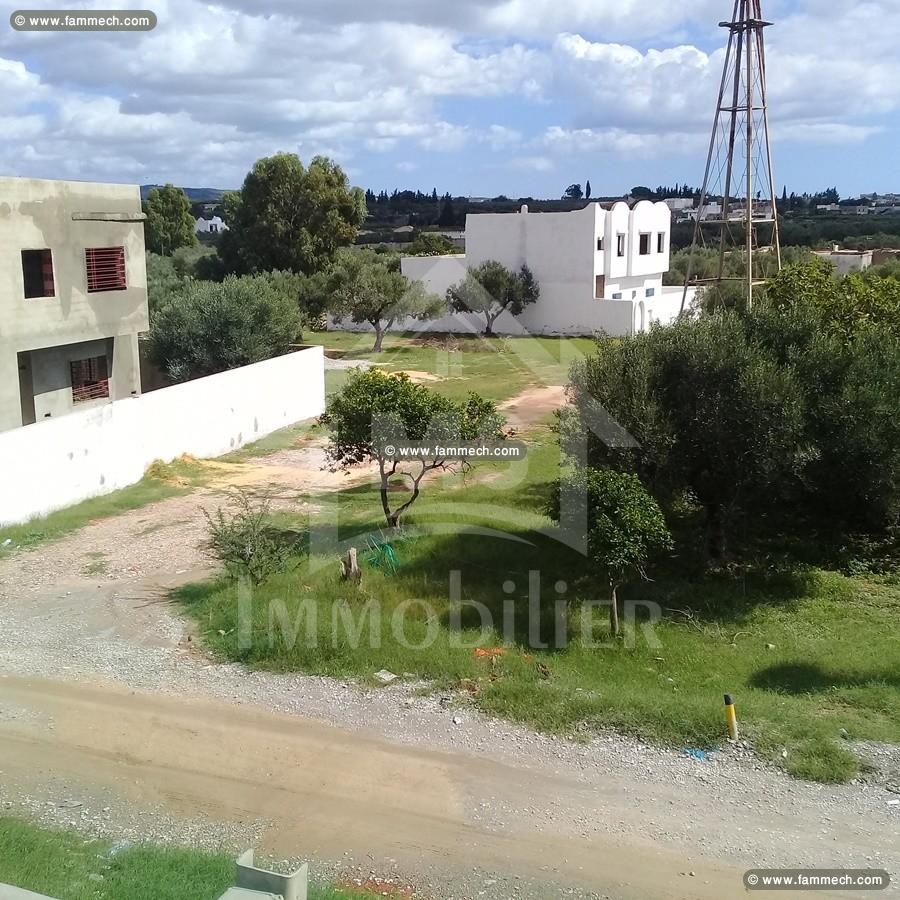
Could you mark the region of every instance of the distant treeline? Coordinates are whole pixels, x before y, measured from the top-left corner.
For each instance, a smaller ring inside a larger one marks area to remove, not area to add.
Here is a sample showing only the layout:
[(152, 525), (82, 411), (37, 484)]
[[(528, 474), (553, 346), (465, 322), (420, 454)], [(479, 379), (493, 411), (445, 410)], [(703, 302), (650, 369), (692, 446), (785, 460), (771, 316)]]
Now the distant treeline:
[[(811, 247), (817, 249), (837, 244), (846, 249), (889, 249), (900, 248), (900, 215), (884, 215), (874, 216), (804, 216), (796, 215), (780, 218), (781, 242), (783, 246)], [(693, 222), (673, 223), (671, 241), (673, 249), (682, 249), (691, 245), (695, 227)], [(772, 226), (762, 225), (757, 228), (757, 245), (769, 245), (772, 239)], [(730, 230), (731, 239), (738, 247), (744, 243), (744, 229), (738, 225), (733, 225)], [(713, 229), (707, 227), (704, 231), (708, 243)]]

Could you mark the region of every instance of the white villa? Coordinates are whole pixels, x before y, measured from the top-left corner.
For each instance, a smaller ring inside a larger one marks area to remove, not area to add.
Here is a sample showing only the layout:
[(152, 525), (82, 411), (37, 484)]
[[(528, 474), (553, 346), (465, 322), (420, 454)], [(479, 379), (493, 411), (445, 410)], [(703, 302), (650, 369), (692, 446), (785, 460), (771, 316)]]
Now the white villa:
[(212, 216), (209, 220), (202, 217), (197, 218), (195, 224), (195, 233), (219, 233), (229, 229), (227, 225), (220, 216)]
[[(464, 279), (467, 269), (493, 259), (514, 270), (527, 263), (541, 288), (541, 298), (518, 317), (503, 312), (494, 325), (495, 332), (502, 334), (578, 335), (602, 332), (615, 337), (646, 330), (653, 322), (670, 323), (679, 315), (684, 288), (663, 286), (663, 275), (669, 268), (671, 212), (665, 202), (640, 201), (632, 206), (620, 201), (607, 207), (595, 202), (577, 211), (556, 213), (530, 213), (524, 205), (518, 214), (471, 214), (466, 217), (466, 255), (403, 258), (402, 271), (410, 279), (420, 280), (433, 292), (443, 296), (448, 287)], [(471, 314), (449, 314), (439, 319), (423, 322), (408, 320), (394, 324), (396, 330), (468, 333), (484, 330), (483, 316)]]

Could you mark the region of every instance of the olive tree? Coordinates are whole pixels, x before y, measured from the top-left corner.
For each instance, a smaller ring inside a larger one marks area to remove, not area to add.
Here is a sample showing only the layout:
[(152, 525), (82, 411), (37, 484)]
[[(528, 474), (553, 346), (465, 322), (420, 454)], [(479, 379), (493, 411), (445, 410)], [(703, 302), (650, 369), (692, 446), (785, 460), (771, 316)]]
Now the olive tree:
[(368, 323), (375, 331), (374, 352), (380, 352), (385, 334), (395, 322), (409, 317), (422, 320), (439, 316), (445, 310), (441, 298), (428, 292), (421, 281), (409, 281), (399, 270), (398, 264), (392, 259), (368, 250), (346, 250), (339, 253), (334, 267), (327, 278), (328, 306), (338, 324), (345, 317), (356, 323)]
[(186, 280), (180, 291), (152, 312), (148, 346), (150, 359), (176, 381), (189, 380), (265, 360), (288, 352), (301, 336), (301, 315), (295, 296), (281, 284), (275, 274), (271, 276), (226, 277), (222, 283)]
[[(379, 467), (381, 505), (388, 527), (399, 527), (402, 517), (420, 496), (423, 481), (429, 472), (456, 467), (467, 468), (468, 464), (438, 454), (437, 446), (444, 447), (453, 442), (502, 439), (504, 420), (493, 402), (472, 393), (463, 401), (452, 400), (411, 381), (406, 374), (387, 374), (374, 369), (356, 372), (340, 392), (331, 398), (320, 421), (329, 431), (328, 458), (336, 468), (346, 470), (361, 464), (373, 462)], [(394, 506), (391, 502), (390, 481), (396, 476), (404, 478), (412, 489), (406, 500)], [(414, 460), (405, 461), (398, 456), (397, 449), (405, 444), (428, 445), (432, 452)]]
[(465, 279), (447, 289), (447, 301), (453, 310), (483, 315), (486, 323), (485, 335), (492, 336), (494, 323), (503, 312), (508, 312), (514, 316), (520, 315), (527, 306), (536, 302), (540, 296), (540, 289), (530, 269), (523, 265), (518, 272), (511, 271), (497, 261), (489, 260), (476, 267), (468, 269)]

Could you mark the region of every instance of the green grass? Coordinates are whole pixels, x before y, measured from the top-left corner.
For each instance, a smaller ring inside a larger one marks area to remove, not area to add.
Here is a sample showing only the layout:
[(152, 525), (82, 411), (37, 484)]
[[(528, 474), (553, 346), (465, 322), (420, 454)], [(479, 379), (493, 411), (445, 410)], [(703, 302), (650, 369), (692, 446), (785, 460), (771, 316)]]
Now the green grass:
[(298, 446), (312, 435), (316, 426), (311, 422), (302, 422), (271, 433), (258, 441), (246, 445), (238, 450), (218, 458), (221, 461), (238, 463), (260, 458), (270, 455), (276, 452)]
[[(72, 832), (44, 829), (14, 818), (0, 816), (0, 881), (63, 900), (216, 900), (234, 881), (235, 865), (233, 857), (190, 850), (137, 845), (113, 853), (109, 842), (86, 840)], [(352, 900), (366, 895), (310, 883), (309, 900)]]
[[(58, 539), (92, 521), (110, 517), (188, 492), (205, 481), (207, 474), (203, 464), (185, 457), (168, 464), (154, 463), (140, 482), (102, 496), (90, 499), (19, 525), (0, 526), (0, 557), (22, 547), (31, 547), (37, 544)], [(5, 547), (1, 546), (7, 539), (12, 542)]]
[[(649, 642), (641, 607), (625, 644), (609, 642), (605, 608), (585, 611), (585, 601), (605, 601), (605, 591), (578, 554), (559, 544), (541, 510), (558, 467), (558, 450), (547, 432), (539, 434), (526, 463), (480, 465), (468, 483), (451, 479), (426, 488), (408, 520), (408, 537), (395, 545), (401, 568), (388, 576), (365, 563), (361, 589), (350, 588), (337, 577), (338, 540), (377, 532), (380, 527), (378, 494), (367, 485), (312, 499), (322, 510), (312, 522), (312, 555), (255, 590), (253, 606), (253, 640), (248, 650), (237, 643), (235, 585), (223, 579), (183, 588), (177, 597), (203, 627), (207, 644), (217, 656), (263, 669), (369, 678), (380, 669), (426, 677), (441, 687), (463, 683), (484, 711), (547, 731), (578, 736), (609, 727), (672, 747), (715, 747), (725, 740), (723, 693), (735, 694), (741, 727), (761, 754), (800, 778), (845, 782), (859, 770), (848, 740), (867, 739), (900, 743), (900, 647), (896, 639), (900, 587), (896, 580), (852, 578), (816, 569), (786, 568), (734, 574), (709, 574), (674, 559), (654, 573), (654, 582), (628, 585), (620, 594), (626, 600), (655, 603), (664, 613)], [(556, 583), (566, 581), (568, 645), (561, 649), (532, 649), (526, 619), (529, 571), (539, 571), (542, 636), (552, 635)], [(499, 624), (504, 601), (513, 601), (517, 616), (512, 631), (479, 633), (474, 613), (463, 614), (461, 633), (450, 626), (449, 582), (451, 570), (461, 571), (462, 597), (484, 604)], [(416, 606), (404, 617), (409, 645), (433, 637), (427, 650), (403, 645), (392, 629), (392, 613), (409, 600), (428, 601), (430, 613)], [(344, 619), (360, 623), (371, 602), (381, 611), (372, 640), (352, 641)], [(506, 648), (495, 663), (474, 656), (472, 643)], [(275, 524), (303, 528), (306, 523), (281, 512)], [(300, 611), (315, 611), (315, 625), (309, 632)], [(292, 628), (300, 623), (299, 639), (291, 640)], [(510, 595), (503, 590), (507, 580), (516, 584)], [(290, 627), (281, 627), (281, 608)]]
[[(373, 340), (372, 335), (330, 331), (305, 334), (304, 341), (344, 353), (346, 358), (371, 360), (387, 371), (411, 370), (435, 374), (441, 379), (427, 384), (437, 391), (453, 398), (463, 397), (471, 390), (492, 399), (500, 401), (513, 397), (531, 384), (561, 385), (567, 383), (569, 370), (573, 361), (592, 352), (594, 341), (590, 338), (529, 337), (525, 338), (460, 336), (446, 338), (441, 336), (391, 334), (386, 336), (383, 351), (377, 354), (371, 352)], [(330, 394), (339, 389), (349, 374), (344, 370), (330, 370), (327, 374), (327, 389)]]

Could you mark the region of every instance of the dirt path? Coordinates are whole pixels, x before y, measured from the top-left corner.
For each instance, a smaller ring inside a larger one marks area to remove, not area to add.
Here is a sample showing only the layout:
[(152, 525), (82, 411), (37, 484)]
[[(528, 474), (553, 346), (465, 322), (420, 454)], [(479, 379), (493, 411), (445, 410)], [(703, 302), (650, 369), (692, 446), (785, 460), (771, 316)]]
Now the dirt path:
[[(308, 444), (242, 465), (222, 465), (221, 476), (202, 490), (88, 526), (61, 541), (0, 560), (0, 797), (7, 808), (29, 812), (47, 823), (77, 826), (90, 832), (233, 849), (254, 843), (275, 854), (312, 856), (314, 872), (374, 872), (408, 880), (434, 898), (586, 895), (619, 898), (724, 898), (742, 896), (741, 872), (752, 866), (882, 867), (900, 874), (896, 811), (881, 788), (801, 784), (736, 753), (713, 754), (705, 763), (610, 734), (577, 746), (482, 717), (450, 696), (420, 696), (413, 684), (371, 691), (336, 679), (248, 672), (238, 666), (212, 664), (188, 642), (188, 628), (165, 601), (166, 589), (204, 573), (202, 506), (213, 507), (236, 480), (292, 498), (334, 486), (336, 476), (321, 471), (322, 447)], [(545, 419), (550, 390), (510, 402), (520, 425)]]
[[(160, 809), (183, 820), (247, 823), (269, 853), (287, 857), (302, 853), (332, 862), (329, 868), (400, 875), (433, 896), (550, 896), (571, 888), (618, 898), (721, 898), (739, 895), (742, 866), (661, 847), (650, 834), (609, 835), (591, 824), (596, 818), (656, 818), (662, 810), (637, 809), (617, 779), (599, 786), (569, 773), (531, 770), (489, 758), (404, 747), (367, 734), (340, 730), (311, 720), (204, 699), (149, 695), (115, 687), (0, 678), (0, 705), (9, 712), (0, 726), (4, 791), (41, 792), (50, 773), (60, 809), (84, 826), (100, 813), (103, 827), (120, 835), (119, 810), (128, 808), (132, 833), (158, 829), (149, 810)], [(677, 802), (679, 790), (657, 788), (654, 803), (663, 808)], [(449, 877), (461, 887), (459, 894), (438, 892)]]

